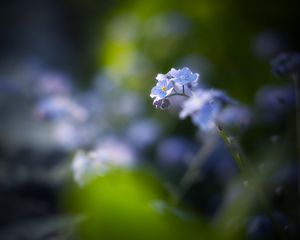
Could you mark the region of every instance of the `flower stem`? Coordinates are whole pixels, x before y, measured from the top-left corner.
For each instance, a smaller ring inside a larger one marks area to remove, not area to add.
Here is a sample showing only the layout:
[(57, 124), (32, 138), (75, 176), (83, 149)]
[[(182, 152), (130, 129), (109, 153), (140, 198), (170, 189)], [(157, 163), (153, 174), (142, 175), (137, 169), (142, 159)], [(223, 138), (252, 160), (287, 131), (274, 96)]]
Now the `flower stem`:
[(177, 96), (181, 96), (190, 97), (184, 93), (180, 93), (176, 92), (175, 93), (168, 95), (168, 97)]
[(245, 163), (242, 158), (241, 155), (242, 155), (241, 152), (240, 148), (237, 143), (234, 139), (233, 137), (229, 137), (222, 127), (218, 125), (217, 128), (220, 136), (223, 140), (227, 146), (231, 154), (240, 170), (242, 174), (245, 174), (246, 166), (245, 168)]
[[(297, 144), (296, 148), (297, 152), (297, 156), (298, 172), (298, 197), (300, 200), (300, 80), (297, 73), (292, 75), (292, 79), (294, 86), (295, 90), (296, 112), (296, 144)], [(300, 212), (300, 208), (299, 210), (299, 214)]]
[(246, 167), (246, 163), (242, 157), (242, 153), (241, 149), (238, 144), (234, 139), (233, 137), (229, 137), (222, 127), (221, 126), (217, 126), (217, 128), (221, 137), (229, 149), (240, 170), (242, 176), (244, 181), (244, 186), (250, 189), (252, 188), (252, 191), (256, 194), (262, 208), (264, 208), (271, 221), (278, 236), (283, 239), (282, 236), (282, 232), (280, 228), (280, 226), (274, 218), (272, 214), (272, 210), (268, 203), (268, 202), (262, 189), (260, 186), (255, 187), (255, 189), (248, 183), (248, 179), (250, 176), (250, 170), (254, 170), (252, 169), (248, 169), (252, 167), (248, 164)]

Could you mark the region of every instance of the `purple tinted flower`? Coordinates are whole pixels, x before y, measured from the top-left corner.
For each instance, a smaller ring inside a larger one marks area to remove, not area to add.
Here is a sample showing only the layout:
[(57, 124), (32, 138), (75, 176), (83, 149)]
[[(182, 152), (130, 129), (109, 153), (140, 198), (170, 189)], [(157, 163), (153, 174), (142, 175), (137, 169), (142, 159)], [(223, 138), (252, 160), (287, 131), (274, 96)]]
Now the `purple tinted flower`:
[(140, 119), (130, 125), (126, 131), (126, 134), (128, 138), (132, 144), (140, 149), (142, 149), (152, 144), (158, 139), (161, 134), (162, 130), (161, 127), (158, 122), (155, 121), (150, 119)]
[(162, 79), (157, 82), (156, 86), (152, 88), (150, 96), (151, 98), (155, 98), (155, 102), (156, 101), (160, 100), (166, 97), (171, 94), (174, 88), (172, 82), (167, 79)]
[(161, 73), (157, 74), (156, 80), (159, 81), (163, 81), (168, 80), (168, 75), (164, 74), (159, 74)]
[(206, 131), (212, 130), (215, 126), (215, 121), (217, 116), (226, 103), (234, 103), (234, 101), (230, 98), (223, 92), (218, 90), (200, 90), (200, 89), (194, 93), (186, 102), (184, 102), (182, 111), (180, 113), (180, 118), (183, 119), (187, 117), (187, 116), (191, 116), (193, 123), (201, 129), (201, 130)]
[(260, 89), (257, 93), (255, 99), (258, 106), (262, 113), (263, 117), (266, 121), (271, 122), (282, 120), (295, 106), (295, 97), (293, 88), (289, 86), (266, 86)]
[(192, 157), (194, 156), (197, 151), (198, 148), (196, 144), (188, 139), (181, 137), (171, 137), (173, 138), (168, 138), (162, 141), (159, 145), (157, 151), (157, 155), (161, 162), (168, 165), (172, 165), (180, 163), (187, 164)]
[(257, 57), (268, 60), (274, 57), (275, 56), (279, 53), (288, 48), (288, 42), (283, 35), (278, 32), (276, 32), (271, 30), (267, 30), (259, 33), (255, 36), (252, 47), (254, 53)]
[(103, 141), (99, 144), (95, 150), (87, 152), (77, 151), (72, 162), (72, 168), (74, 179), (79, 185), (83, 185), (97, 176), (101, 176), (108, 172), (110, 169), (115, 167), (120, 168), (131, 168), (135, 164), (136, 160), (135, 154), (131, 147), (125, 143), (114, 138), (108, 137), (107, 139), (103, 139)]
[(177, 70), (173, 68), (172, 68), (168, 74), (169, 75), (171, 76), (173, 81), (177, 84), (182, 86), (188, 84), (193, 84), (197, 82), (199, 77), (199, 74), (197, 73), (192, 73), (190, 69), (188, 67), (184, 67), (184, 68)]
[(159, 108), (163, 110), (168, 108), (170, 106), (170, 102), (169, 99), (161, 99), (159, 100), (154, 100), (153, 105), (156, 107), (154, 108)]
[(35, 112), (38, 117), (42, 119), (55, 120), (61, 119), (64, 117), (69, 117), (77, 121), (81, 122), (85, 121), (88, 117), (88, 113), (86, 109), (81, 106), (71, 99), (66, 97), (59, 96), (55, 96), (53, 97), (48, 97), (40, 100), (35, 108)]
[(263, 215), (259, 215), (252, 218), (249, 223), (247, 231), (247, 234), (250, 239), (274, 239), (274, 231), (272, 222), (267, 216)]
[(38, 94), (42, 96), (45, 95), (63, 95), (70, 94), (72, 87), (71, 82), (69, 78), (63, 74), (55, 73), (54, 71), (53, 73), (49, 72), (51, 73), (46, 73), (42, 75), (37, 83), (36, 90)]
[(276, 57), (271, 63), (272, 67), (272, 71), (275, 76), (281, 77), (297, 73), (298, 74), (299, 74), (300, 68), (300, 54), (298, 53), (282, 53)]

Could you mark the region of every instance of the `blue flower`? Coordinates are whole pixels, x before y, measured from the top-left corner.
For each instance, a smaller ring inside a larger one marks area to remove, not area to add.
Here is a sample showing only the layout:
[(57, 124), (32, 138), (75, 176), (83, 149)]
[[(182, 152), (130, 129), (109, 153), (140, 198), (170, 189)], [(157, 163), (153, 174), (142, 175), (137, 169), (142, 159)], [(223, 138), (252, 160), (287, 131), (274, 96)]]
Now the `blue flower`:
[(202, 90), (198, 89), (186, 102), (184, 102), (182, 111), (180, 113), (180, 118), (183, 119), (187, 117), (187, 116), (191, 116), (193, 123), (197, 126), (204, 131), (208, 131), (212, 130), (215, 126), (215, 121), (218, 115), (222, 109), (226, 104), (230, 104), (236, 103), (223, 92), (218, 90)]
[(193, 84), (197, 82), (199, 77), (199, 74), (197, 73), (192, 73), (190, 69), (188, 67), (184, 67), (184, 68), (177, 70), (173, 68), (171, 69), (167, 75), (171, 76), (173, 81), (177, 84), (182, 86), (188, 84)]
[(296, 73), (297, 73), (299, 74), (300, 70), (300, 54), (298, 53), (292, 53), (290, 54), (286, 53), (282, 53), (276, 57), (271, 63), (272, 69), (272, 71), (275, 76), (281, 77)]
[(269, 85), (263, 87), (259, 89), (255, 97), (256, 104), (259, 110), (264, 121), (272, 123), (283, 121), (286, 120), (292, 110), (295, 109), (295, 93), (293, 88), (289, 85), (278, 85), (280, 86), (273, 85)]
[(250, 109), (244, 106), (227, 106), (218, 116), (218, 117), (217, 121), (223, 126), (229, 126), (233, 127), (246, 128), (250, 126), (253, 121), (254, 120), (253, 115)]
[(174, 87), (173, 83), (166, 78), (163, 78), (162, 76), (161, 80), (158, 81), (155, 87), (152, 88), (150, 96), (151, 98), (155, 98), (154, 102), (165, 98), (173, 92)]

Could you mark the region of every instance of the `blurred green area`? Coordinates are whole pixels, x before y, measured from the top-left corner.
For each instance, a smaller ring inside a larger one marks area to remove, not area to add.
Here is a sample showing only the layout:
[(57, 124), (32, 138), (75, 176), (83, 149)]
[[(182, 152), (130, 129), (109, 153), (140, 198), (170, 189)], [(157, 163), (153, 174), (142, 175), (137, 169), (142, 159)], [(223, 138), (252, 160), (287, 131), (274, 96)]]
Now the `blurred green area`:
[(120, 170), (115, 170), (104, 176), (100, 177), (83, 188), (79, 189), (75, 188), (69, 192), (70, 195), (63, 199), (74, 200), (70, 203), (69, 201), (65, 202), (66, 209), (71, 209), (72, 214), (84, 214), (85, 217), (79, 229), (79, 233), (82, 239), (182, 239), (217, 239), (219, 232), (214, 232), (212, 227), (200, 220), (200, 218), (192, 217), (182, 211), (168, 206), (167, 199), (167, 195), (159, 180), (148, 173)]

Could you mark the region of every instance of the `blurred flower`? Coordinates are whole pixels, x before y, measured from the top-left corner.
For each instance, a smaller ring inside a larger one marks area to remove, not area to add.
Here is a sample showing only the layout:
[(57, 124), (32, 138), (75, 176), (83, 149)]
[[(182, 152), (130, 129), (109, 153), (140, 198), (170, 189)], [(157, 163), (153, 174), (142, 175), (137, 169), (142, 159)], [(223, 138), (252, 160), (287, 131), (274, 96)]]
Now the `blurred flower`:
[(162, 130), (161, 127), (158, 122), (155, 121), (150, 119), (140, 119), (130, 125), (129, 126), (126, 131), (126, 135), (134, 147), (135, 146), (139, 148), (137, 149), (142, 149), (146, 147), (147, 147), (155, 142), (161, 134)]
[(272, 67), (272, 71), (275, 76), (281, 77), (293, 74), (299, 74), (300, 68), (300, 54), (298, 53), (280, 53), (271, 63)]
[(117, 97), (112, 99), (107, 99), (107, 107), (114, 107), (111, 110), (115, 112), (115, 114), (121, 115), (124, 117), (135, 117), (143, 112), (144, 108), (144, 104), (143, 100), (139, 94), (132, 92), (127, 92), (123, 90), (124, 91), (120, 91)]
[(41, 96), (50, 95), (66, 95), (71, 93), (72, 87), (70, 79), (65, 75), (60, 73), (50, 72), (46, 72), (41, 75), (37, 82), (36, 90), (37, 94)]
[(268, 60), (272, 58), (281, 52), (287, 49), (288, 45), (288, 44), (284, 36), (277, 32), (270, 30), (266, 30), (268, 31), (259, 32), (255, 37), (253, 41), (252, 48), (255, 55), (260, 58)]
[(91, 168), (91, 162), (89, 158), (84, 152), (80, 150), (81, 151), (77, 151), (73, 159), (71, 168), (74, 176), (74, 180), (81, 185), (84, 183), (83, 178), (84, 180), (84, 175), (88, 172), (93, 170), (93, 168)]
[(93, 151), (85, 152), (81, 151), (77, 151), (72, 162), (71, 170), (73, 171), (74, 179), (79, 185), (83, 185), (95, 177), (103, 175), (113, 167), (129, 168), (133, 166), (136, 161), (134, 152), (130, 146), (125, 143), (113, 138), (109, 137), (103, 140)]
[(165, 139), (158, 145), (157, 152), (157, 157), (160, 161), (162, 163), (169, 165), (174, 165), (180, 163), (187, 164), (195, 154), (198, 148), (198, 147), (195, 143), (188, 139), (183, 137), (175, 136), (170, 138)]
[(80, 122), (84, 121), (88, 118), (88, 114), (87, 110), (68, 97), (58, 96), (54, 96), (52, 97), (47, 97), (40, 100), (37, 104), (34, 110), (36, 115), (40, 118), (42, 119), (55, 120), (61, 119), (65, 117), (68, 117)]
[(229, 106), (219, 113), (217, 120), (222, 126), (230, 126), (242, 128), (246, 128), (250, 126), (250, 125), (253, 120), (253, 115), (250, 109), (246, 107), (242, 106)]
[(294, 91), (292, 87), (287, 85), (279, 86), (275, 86), (269, 85), (259, 89), (255, 97), (255, 100), (257, 105), (261, 111), (264, 120), (268, 122), (277, 122), (282, 120), (286, 117), (290, 110), (295, 107), (295, 98)]
[(272, 222), (267, 216), (263, 215), (259, 215), (254, 217), (250, 220), (248, 227), (247, 234), (250, 240), (251, 239), (274, 239), (274, 230), (272, 224)]
[(223, 92), (218, 90), (203, 90), (199, 89), (186, 101), (183, 104), (183, 108), (180, 114), (180, 118), (183, 119), (187, 117), (187, 116), (191, 116), (193, 123), (205, 132), (212, 130), (215, 126), (215, 121), (218, 115), (224, 106), (225, 104), (234, 103), (234, 101), (230, 98)]
[(69, 120), (62, 120), (54, 123), (52, 128), (53, 128), (51, 132), (53, 140), (58, 146), (56, 146), (65, 150), (73, 150), (79, 147), (85, 146), (91, 142), (94, 138), (93, 134), (96, 132), (96, 129), (92, 128), (92, 126), (87, 126), (80, 124), (74, 122)]

